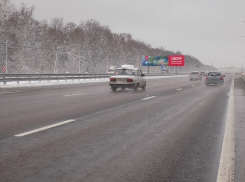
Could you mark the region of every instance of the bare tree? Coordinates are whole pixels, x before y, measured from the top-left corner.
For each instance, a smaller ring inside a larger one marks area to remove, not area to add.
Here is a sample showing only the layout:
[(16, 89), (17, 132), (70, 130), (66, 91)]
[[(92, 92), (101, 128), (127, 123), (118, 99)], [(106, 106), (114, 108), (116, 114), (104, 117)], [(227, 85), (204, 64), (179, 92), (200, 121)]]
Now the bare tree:
[[(65, 23), (63, 18), (53, 18), (49, 24), (46, 20), (38, 21), (33, 18), (34, 7), (28, 7), (24, 4), (18, 9), (8, 0), (2, 0), (0, 3), (0, 43), (0, 66), (4, 64), (4, 59), (6, 59), (6, 46), (8, 51), (9, 65), (12, 72), (27, 72), (54, 73), (69, 72), (73, 73), (96, 72), (107, 72), (108, 66), (112, 65), (119, 66), (123, 64), (132, 64), (140, 68), (142, 56), (145, 55), (157, 56), (159, 55), (164, 56), (182, 54), (180, 51), (175, 52), (161, 48), (152, 48), (150, 45), (138, 40), (133, 39), (132, 35), (128, 33), (116, 34), (118, 33), (112, 33), (109, 27), (100, 25), (98, 21), (92, 19), (82, 22), (78, 25), (72, 22)], [(193, 66), (198, 65), (205, 67), (198, 59), (190, 55), (186, 55), (186, 64), (185, 71), (191, 70)], [(4, 43), (8, 40), (8, 46)]]

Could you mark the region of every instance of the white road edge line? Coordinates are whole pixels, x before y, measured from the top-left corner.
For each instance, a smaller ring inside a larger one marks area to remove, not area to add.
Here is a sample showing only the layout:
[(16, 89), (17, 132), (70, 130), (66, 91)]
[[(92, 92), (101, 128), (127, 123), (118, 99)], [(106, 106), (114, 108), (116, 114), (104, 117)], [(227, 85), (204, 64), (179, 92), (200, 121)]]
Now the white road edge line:
[(61, 122), (55, 124), (49, 125), (48, 126), (33, 130), (19, 134), (13, 136), (20, 137), (28, 135), (41, 131), (52, 128), (58, 126), (62, 125), (75, 121), (74, 119), (69, 119), (71, 120), (68, 120)]
[(86, 93), (80, 93), (78, 94), (66, 95), (64, 96), (73, 96), (82, 95)]
[(176, 90), (180, 91), (181, 90), (184, 88), (177, 88)]
[(141, 100), (146, 100), (157, 97), (155, 96), (150, 96), (152, 97), (148, 97)]
[(235, 151), (234, 132), (234, 78), (231, 86), (229, 104), (227, 117), (225, 130), (222, 148), (220, 160), (218, 173), (217, 178), (217, 182), (229, 182), (234, 181), (235, 155)]

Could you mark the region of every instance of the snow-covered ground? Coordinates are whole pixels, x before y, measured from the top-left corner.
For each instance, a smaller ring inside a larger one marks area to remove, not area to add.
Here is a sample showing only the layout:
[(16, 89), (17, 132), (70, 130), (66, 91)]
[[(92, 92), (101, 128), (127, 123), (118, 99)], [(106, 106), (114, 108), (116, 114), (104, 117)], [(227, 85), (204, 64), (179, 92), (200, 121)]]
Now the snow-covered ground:
[[(62, 80), (56, 80), (44, 81), (46, 80), (39, 82), (41, 81), (30, 81), (32, 82), (26, 81), (20, 81), (19, 83), (15, 82), (7, 82), (6, 84), (2, 83), (0, 83), (0, 88), (5, 88), (22, 87), (39, 86), (57, 85), (68, 84), (77, 84), (86, 83), (103, 82), (109, 82), (109, 78), (102, 78), (100, 79), (87, 79), (75, 80), (75, 78), (72, 82), (72, 80), (66, 80), (68, 81)], [(173, 76), (154, 76), (146, 77), (146, 79), (154, 79), (165, 78), (182, 77), (187, 77), (187, 75), (175, 75)]]

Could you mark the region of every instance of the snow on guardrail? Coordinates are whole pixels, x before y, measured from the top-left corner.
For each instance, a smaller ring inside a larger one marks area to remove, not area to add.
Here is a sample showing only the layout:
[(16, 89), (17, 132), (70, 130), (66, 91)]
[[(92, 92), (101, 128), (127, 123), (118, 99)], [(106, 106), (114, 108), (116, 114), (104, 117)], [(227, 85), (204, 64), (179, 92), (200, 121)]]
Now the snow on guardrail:
[[(0, 87), (3, 88), (12, 87), (33, 86), (53, 85), (68, 84), (88, 83), (95, 82), (105, 82), (109, 81), (110, 74), (59, 74), (0, 74)], [(146, 75), (146, 79), (166, 78), (175, 77), (180, 77), (185, 76), (187, 75), (175, 75), (149, 74), (151, 75)]]

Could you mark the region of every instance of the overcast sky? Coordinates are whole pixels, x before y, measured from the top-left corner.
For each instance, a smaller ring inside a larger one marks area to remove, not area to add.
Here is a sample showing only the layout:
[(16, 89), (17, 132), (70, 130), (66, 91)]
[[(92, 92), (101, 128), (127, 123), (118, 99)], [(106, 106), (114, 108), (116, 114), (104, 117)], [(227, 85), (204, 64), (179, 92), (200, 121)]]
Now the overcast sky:
[(89, 19), (94, 19), (100, 22), (101, 25), (106, 25), (115, 33), (129, 33), (136, 39), (145, 42), (155, 48), (161, 46), (165, 49), (173, 51), (180, 51), (184, 54), (188, 54), (193, 56), (200, 60), (203, 64), (211, 65), (213, 61), (215, 67), (240, 66), (245, 65), (245, 37), (240, 37), (245, 35), (245, 0), (11, 0), (18, 8), (23, 2), (28, 6), (35, 6), (34, 17), (39, 20), (50, 20), (55, 17), (59, 18), (63, 17), (66, 22), (73, 22), (78, 24)]

